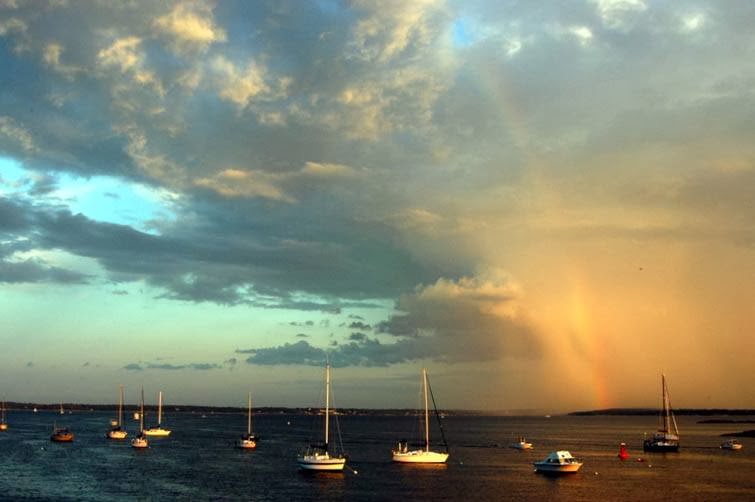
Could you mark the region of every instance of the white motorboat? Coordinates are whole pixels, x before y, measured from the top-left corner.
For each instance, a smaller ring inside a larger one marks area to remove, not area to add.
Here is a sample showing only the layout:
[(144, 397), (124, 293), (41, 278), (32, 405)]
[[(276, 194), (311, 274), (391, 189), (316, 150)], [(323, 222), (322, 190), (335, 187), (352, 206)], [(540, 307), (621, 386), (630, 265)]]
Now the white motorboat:
[(107, 431), (106, 438), (117, 440), (125, 439), (129, 433), (122, 427), (123, 419), (123, 411), (124, 389), (123, 385), (120, 385), (119, 390), (119, 402), (117, 420), (111, 420), (111, 429)]
[(528, 450), (533, 448), (533, 444), (531, 442), (527, 442), (525, 438), (520, 436), (517, 440), (509, 445), (510, 448), (521, 450)]
[(720, 446), (721, 449), (734, 450), (738, 450), (742, 449), (743, 445), (736, 439), (731, 439), (722, 443)]
[(142, 387), (141, 391), (140, 416), (140, 429), (138, 435), (131, 440), (131, 446), (134, 448), (141, 449), (148, 448), (149, 444), (148, 440), (144, 432), (144, 392)]
[(346, 463), (346, 457), (342, 454), (343, 449), (341, 445), (339, 454), (334, 448), (331, 452), (329, 441), (329, 433), (330, 397), (331, 388), (330, 375), (330, 365), (326, 363), (325, 374), (325, 396), (326, 394), (324, 424), (324, 442), (312, 444), (297, 457), (297, 461), (301, 469), (311, 471), (342, 471)]
[[(407, 441), (399, 441), (396, 449), (392, 450), (392, 459), (394, 462), (407, 463), (445, 463), (449, 456), (448, 449), (443, 436), (445, 452), (434, 452), (430, 450), (429, 417), (429, 406), (428, 395), (429, 383), (427, 373), (427, 369), (423, 367), (422, 374), (422, 384), (424, 403), (424, 415), (420, 415), (420, 419), (421, 423), (424, 427), (424, 443), (421, 448), (409, 449), (409, 445)], [(437, 418), (438, 414), (436, 407), (435, 412)], [(441, 435), (443, 432), (441, 425)], [(433, 393), (430, 389), (429, 394)], [(434, 397), (433, 402), (435, 408)]]
[[(163, 395), (162, 391), (159, 391), (158, 396), (158, 418), (157, 425), (153, 427), (148, 428), (144, 430), (144, 434), (148, 436), (165, 437), (169, 436), (171, 434), (171, 430), (163, 428), (161, 425), (162, 419), (162, 409)], [(143, 409), (140, 415), (143, 416)]]
[(569, 451), (561, 450), (559, 451), (552, 452), (543, 460), (533, 463), (536, 472), (549, 473), (577, 473), (584, 463), (572, 456)]
[(658, 429), (651, 438), (644, 439), (643, 444), (643, 450), (649, 452), (677, 452), (679, 448), (679, 433), (675, 418), (672, 411), (669, 394), (665, 379), (665, 375), (662, 374), (662, 403), (660, 415), (660, 424)]
[[(247, 430), (246, 434), (243, 434), (240, 439), (238, 439), (236, 443), (236, 447), (242, 449), (255, 449), (257, 445), (258, 436), (252, 432), (252, 406), (251, 391), (248, 396)], [(203, 417), (206, 415), (202, 415)]]

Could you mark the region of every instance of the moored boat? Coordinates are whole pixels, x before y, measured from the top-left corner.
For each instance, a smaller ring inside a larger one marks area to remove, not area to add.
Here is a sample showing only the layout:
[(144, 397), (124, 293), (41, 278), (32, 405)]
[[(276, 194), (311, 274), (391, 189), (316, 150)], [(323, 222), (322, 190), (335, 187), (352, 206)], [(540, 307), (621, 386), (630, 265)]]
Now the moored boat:
[(569, 451), (561, 450), (559, 451), (551, 452), (545, 459), (533, 463), (536, 472), (549, 473), (577, 473), (584, 463), (572, 456)]
[[(420, 416), (420, 422), (424, 430), (424, 442), (419, 444), (419, 448), (410, 449), (407, 441), (403, 440), (398, 442), (396, 449), (392, 450), (392, 461), (402, 463), (433, 463), (431, 464), (445, 463), (449, 457), (448, 448), (443, 433), (442, 424), (439, 428), (443, 437), (444, 452), (435, 452), (430, 450), (429, 415), (429, 402), (428, 395), (433, 395), (429, 387), (429, 382), (426, 368), (423, 368), (421, 373), (422, 379), (421, 387), (423, 391), (424, 410), (424, 414)], [(440, 421), (433, 397), (433, 403), (436, 417), (440, 425)]]
[[(162, 391), (159, 391), (158, 396), (158, 418), (157, 425), (144, 430), (144, 434), (148, 436), (166, 437), (171, 434), (171, 430), (162, 427), (162, 409), (163, 395)], [(143, 418), (143, 410), (139, 413)]]
[(72, 442), (74, 439), (74, 434), (69, 428), (65, 427), (58, 427), (54, 425), (50, 440), (54, 442)]
[(247, 430), (247, 432), (240, 437), (236, 442), (236, 447), (242, 449), (256, 449), (258, 438), (257, 434), (252, 432), (252, 406), (251, 391), (248, 396)]
[(123, 411), (124, 389), (123, 385), (119, 385), (119, 402), (117, 419), (111, 421), (111, 428), (107, 431), (106, 436), (107, 438), (117, 440), (125, 439), (129, 433), (122, 427), (123, 419)]
[(8, 425), (6, 419), (6, 414), (5, 401), (2, 401), (2, 403), (0, 403), (0, 431), (7, 431), (8, 429)]
[(138, 435), (131, 440), (131, 445), (133, 448), (142, 449), (149, 447), (149, 443), (147, 438), (144, 432), (144, 391), (142, 387), (141, 391), (140, 416), (140, 429)]
[(643, 450), (647, 452), (678, 452), (679, 448), (679, 434), (677, 424), (671, 408), (670, 399), (665, 377), (662, 373), (662, 404), (659, 418), (660, 422), (658, 430), (654, 433), (652, 437), (644, 439), (643, 444)]
[(326, 398), (325, 402), (324, 429), (324, 441), (321, 443), (315, 443), (311, 444), (297, 457), (297, 461), (301, 469), (309, 471), (343, 471), (346, 463), (346, 459), (341, 445), (339, 453), (334, 447), (332, 450), (329, 441), (330, 391), (331, 393), (330, 369), (330, 365), (326, 363), (325, 374), (325, 392)]
[(742, 449), (743, 445), (736, 439), (731, 439), (722, 443), (720, 446), (721, 449), (734, 450), (738, 450)]
[(509, 446), (511, 448), (521, 450), (527, 450), (533, 448), (533, 443), (529, 442), (523, 437), (520, 436), (516, 441), (512, 442)]

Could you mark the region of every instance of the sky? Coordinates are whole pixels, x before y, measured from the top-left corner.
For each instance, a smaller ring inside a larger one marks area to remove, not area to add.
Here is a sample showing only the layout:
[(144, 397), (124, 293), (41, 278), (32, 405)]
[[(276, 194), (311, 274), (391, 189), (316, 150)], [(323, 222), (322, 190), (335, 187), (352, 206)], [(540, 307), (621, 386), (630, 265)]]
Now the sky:
[(336, 405), (353, 407), (415, 407), (421, 367), (427, 367), (438, 405), (445, 408), (554, 411), (659, 405), (661, 372), (666, 374), (675, 407), (754, 408), (755, 309), (755, 5), (746, 2), (621, 0), (552, 1), (194, 1), (0, 0), (0, 395), (10, 401), (116, 403), (120, 383), (133, 403), (141, 385), (149, 397), (162, 390), (167, 404), (243, 405), (250, 390), (257, 406), (317, 406), (326, 358), (332, 364)]

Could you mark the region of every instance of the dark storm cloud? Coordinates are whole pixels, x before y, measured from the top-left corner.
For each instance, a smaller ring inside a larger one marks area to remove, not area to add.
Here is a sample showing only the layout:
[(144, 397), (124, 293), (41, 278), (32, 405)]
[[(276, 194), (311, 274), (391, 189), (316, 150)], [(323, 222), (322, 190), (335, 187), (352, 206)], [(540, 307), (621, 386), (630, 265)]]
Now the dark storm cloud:
[(166, 363), (157, 363), (148, 362), (144, 363), (130, 363), (124, 366), (123, 369), (134, 371), (155, 370), (166, 370), (170, 371), (183, 370), (196, 370), (203, 371), (208, 370), (221, 369), (223, 366), (215, 363), (198, 363), (180, 364), (178, 365)]

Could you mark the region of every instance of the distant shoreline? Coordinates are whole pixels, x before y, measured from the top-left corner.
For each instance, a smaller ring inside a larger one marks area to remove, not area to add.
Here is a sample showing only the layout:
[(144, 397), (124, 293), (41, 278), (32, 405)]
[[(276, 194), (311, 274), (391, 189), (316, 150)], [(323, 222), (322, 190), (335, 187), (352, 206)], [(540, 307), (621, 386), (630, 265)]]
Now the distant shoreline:
[[(755, 409), (737, 409), (715, 408), (683, 408), (679, 409), (674, 409), (673, 412), (676, 416), (755, 416)], [(581, 411), (577, 411), (569, 413), (570, 416), (640, 416), (657, 415), (659, 411), (653, 408), (612, 408), (608, 409)]]

